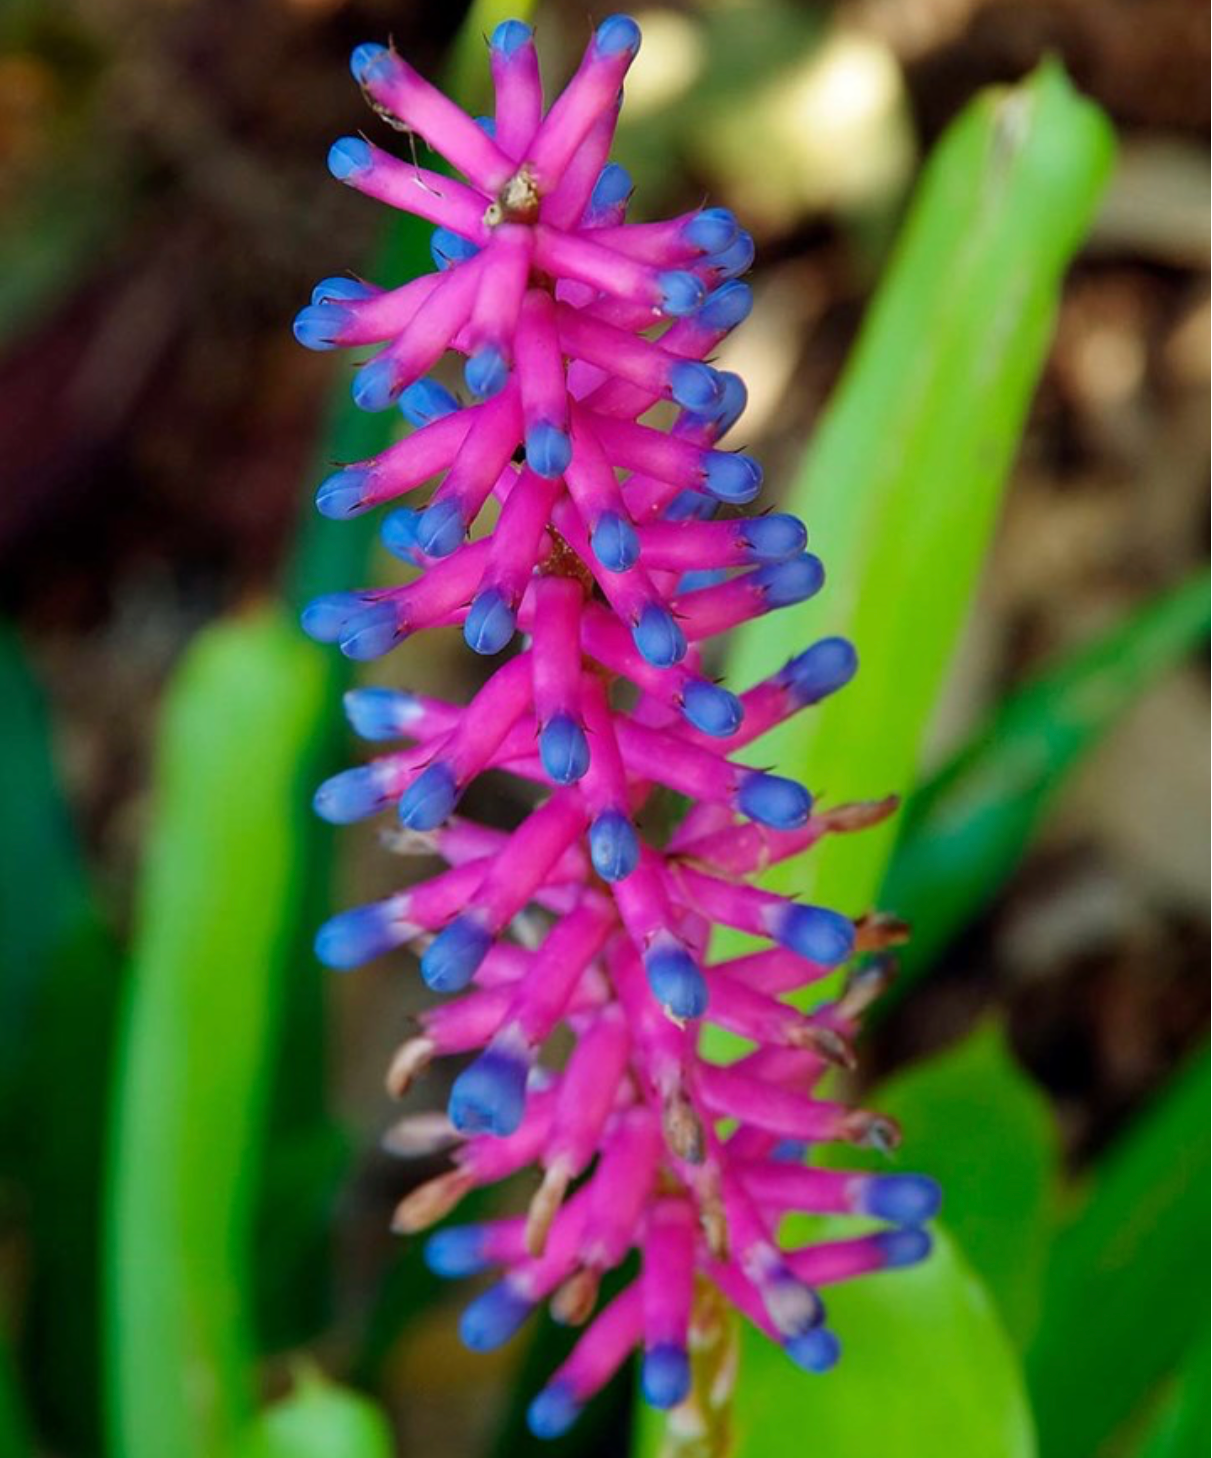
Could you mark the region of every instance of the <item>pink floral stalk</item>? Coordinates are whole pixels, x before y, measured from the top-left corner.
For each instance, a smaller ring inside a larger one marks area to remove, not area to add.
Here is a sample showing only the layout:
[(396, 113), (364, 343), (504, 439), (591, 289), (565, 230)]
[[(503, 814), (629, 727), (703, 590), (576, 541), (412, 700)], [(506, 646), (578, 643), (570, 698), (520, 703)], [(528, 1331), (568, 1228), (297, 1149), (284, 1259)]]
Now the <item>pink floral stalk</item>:
[[(858, 966), (840, 997), (804, 1014), (781, 999), (895, 938), (895, 928), (787, 899), (754, 884), (765, 867), (889, 814), (891, 802), (819, 810), (800, 784), (731, 759), (731, 753), (848, 682), (857, 662), (847, 642), (825, 638), (738, 698), (703, 669), (706, 641), (735, 625), (814, 595), (824, 577), (792, 516), (715, 516), (758, 496), (759, 464), (719, 445), (746, 405), (743, 382), (704, 361), (749, 311), (752, 242), (727, 211), (710, 207), (659, 223), (625, 223), (631, 182), (608, 157), (624, 76), (640, 45), (636, 23), (619, 15), (600, 24), (571, 83), (544, 113), (531, 28), (506, 21), (490, 39), (496, 119), (472, 121), (386, 47), (360, 45), (351, 67), (371, 106), (443, 153), (466, 180), (458, 182), (348, 137), (331, 148), (329, 168), (346, 185), (433, 222), (434, 274), (388, 290), (346, 278), (324, 280), (294, 326), (305, 346), (382, 345), (354, 378), (355, 401), (373, 411), (397, 404), (415, 430), (399, 444), (330, 476), (316, 497), (324, 516), (346, 519), (438, 483), (423, 508), (399, 506), (383, 520), (384, 543), (417, 572), (405, 585), (318, 599), (303, 614), (307, 632), (357, 660), (376, 658), (419, 629), (457, 623), (474, 653), (496, 656), (524, 635), (468, 705), (372, 687), (348, 695), (349, 720), (366, 740), (404, 743), (320, 787), (318, 813), (340, 823), (395, 808), (409, 843), (443, 858), (448, 869), (385, 900), (338, 915), (318, 933), (319, 958), (341, 970), (405, 945), (419, 946), (426, 985), (452, 997), (422, 1015), (422, 1032), (399, 1049), (387, 1081), (398, 1096), (434, 1057), (476, 1054), (455, 1080), (445, 1119), (406, 1119), (388, 1140), (404, 1152), (455, 1144), (450, 1170), (401, 1201), (395, 1226), (412, 1233), (443, 1217), (467, 1191), (536, 1165), (542, 1177), (525, 1215), (439, 1231), (426, 1248), (433, 1269), (453, 1277), (502, 1267), (503, 1277), (464, 1311), (462, 1335), (477, 1350), (500, 1344), (545, 1300), (559, 1320), (590, 1325), (530, 1410), (535, 1433), (557, 1435), (635, 1347), (642, 1347), (644, 1395), (662, 1408), (687, 1397), (695, 1281), (708, 1279), (806, 1370), (823, 1371), (839, 1356), (817, 1288), (923, 1258), (939, 1191), (924, 1176), (823, 1170), (808, 1155), (824, 1141), (888, 1148), (897, 1135), (888, 1119), (823, 1098), (817, 1086), (832, 1065), (847, 1064), (859, 1017), (888, 974), (880, 958)], [(532, 812), (508, 834), (455, 814), (469, 783), (494, 768), (538, 786)], [(872, 1233), (785, 1249), (778, 1230), (790, 1212), (857, 1215), (885, 1222)], [(753, 1049), (727, 1068), (700, 1056), (704, 1022), (740, 1035)], [(636, 828), (662, 790), (690, 805), (664, 840)], [(761, 949), (723, 963), (707, 959), (717, 925), (748, 932)], [(596, 1316), (598, 1280), (635, 1252), (639, 1274)], [(451, 349), (465, 357), (466, 405), (427, 374)], [(563, 1024), (574, 1048), (561, 1068), (543, 1062), (549, 1038)], [(664, 400), (679, 410), (668, 429), (646, 418)], [(468, 536), (492, 499), (497, 526)], [(545, 934), (510, 940), (522, 917)]]

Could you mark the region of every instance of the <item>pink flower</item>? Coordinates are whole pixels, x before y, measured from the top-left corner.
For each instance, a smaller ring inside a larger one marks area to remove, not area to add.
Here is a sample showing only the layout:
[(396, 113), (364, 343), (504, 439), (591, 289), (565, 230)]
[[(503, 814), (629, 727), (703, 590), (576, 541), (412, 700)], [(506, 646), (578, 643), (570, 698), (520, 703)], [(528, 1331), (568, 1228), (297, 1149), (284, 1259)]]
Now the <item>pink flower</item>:
[[(344, 278), (324, 281), (294, 327), (306, 346), (383, 345), (355, 376), (354, 397), (367, 410), (399, 405), (415, 431), (398, 445), (329, 477), (316, 498), (324, 515), (346, 519), (440, 480), (424, 508), (398, 507), (383, 522), (385, 544), (420, 573), (400, 587), (320, 598), (303, 615), (309, 633), (367, 660), (427, 626), (458, 623), (475, 653), (494, 655), (525, 635), (468, 706), (371, 687), (348, 695), (349, 720), (366, 740), (409, 743), (325, 783), (315, 799), (322, 816), (343, 823), (395, 807), (406, 830), (448, 863), (442, 874), (330, 920), (316, 939), (321, 960), (344, 969), (401, 946), (420, 945), (423, 980), (453, 998), (430, 1009), (388, 1074), (397, 1095), (437, 1056), (476, 1053), (457, 1079), (437, 1139), (457, 1142), (451, 1170), (402, 1200), (396, 1227), (415, 1232), (447, 1213), (465, 1192), (536, 1164), (543, 1176), (526, 1215), (437, 1233), (426, 1249), (433, 1268), (450, 1276), (503, 1267), (503, 1278), (465, 1310), (462, 1335), (476, 1349), (503, 1342), (543, 1300), (566, 1322), (590, 1319), (600, 1277), (638, 1250), (641, 1273), (600, 1313), (530, 1411), (536, 1433), (557, 1435), (635, 1346), (644, 1348), (643, 1391), (661, 1408), (686, 1397), (694, 1278), (704, 1275), (804, 1368), (824, 1371), (839, 1355), (817, 1289), (837, 1280), (922, 1259), (939, 1191), (922, 1175), (842, 1173), (806, 1162), (812, 1145), (837, 1141), (887, 1148), (897, 1132), (887, 1119), (822, 1098), (817, 1086), (831, 1065), (848, 1063), (859, 1016), (888, 974), (880, 959), (859, 966), (839, 999), (804, 1014), (781, 999), (890, 940), (886, 925), (785, 899), (753, 884), (764, 867), (889, 814), (892, 802), (818, 810), (799, 783), (733, 761), (733, 752), (849, 681), (857, 662), (847, 642), (825, 638), (738, 698), (703, 671), (702, 644), (739, 623), (815, 594), (824, 573), (793, 516), (715, 518), (717, 507), (750, 503), (762, 484), (757, 462), (719, 447), (746, 405), (743, 382), (703, 362), (748, 312), (752, 242), (726, 210), (706, 209), (660, 223), (625, 223), (630, 181), (608, 158), (624, 76), (640, 44), (635, 22), (617, 15), (599, 26), (572, 81), (544, 114), (530, 27), (506, 21), (489, 42), (498, 109), (493, 124), (472, 121), (385, 47), (359, 46), (352, 68), (370, 103), (443, 152), (467, 181), (455, 182), (351, 137), (332, 147), (330, 170), (351, 187), (432, 221), (436, 273), (387, 291)], [(537, 807), (509, 834), (455, 814), (469, 783), (492, 768), (540, 785)], [(783, 1249), (778, 1224), (790, 1211), (875, 1217), (886, 1227), (845, 1241)], [(636, 818), (661, 788), (691, 803), (663, 845), (639, 834)], [(721, 1068), (699, 1056), (701, 1022), (722, 1026), (753, 1045), (739, 1062)], [(727, 962), (707, 961), (714, 927), (733, 927), (761, 940), (762, 950)], [(466, 357), (467, 406), (426, 375), (450, 349)], [(537, 948), (509, 940), (518, 917), (539, 907), (546, 930)], [(544, 1048), (561, 1023), (575, 1036), (563, 1068), (544, 1065)], [(430, 1146), (432, 1119), (397, 1129), (396, 1144)], [(495, 530), (467, 539), (490, 497), (500, 508)], [(664, 399), (681, 411), (668, 430), (644, 419)], [(624, 709), (613, 685), (629, 685), (635, 707)]]

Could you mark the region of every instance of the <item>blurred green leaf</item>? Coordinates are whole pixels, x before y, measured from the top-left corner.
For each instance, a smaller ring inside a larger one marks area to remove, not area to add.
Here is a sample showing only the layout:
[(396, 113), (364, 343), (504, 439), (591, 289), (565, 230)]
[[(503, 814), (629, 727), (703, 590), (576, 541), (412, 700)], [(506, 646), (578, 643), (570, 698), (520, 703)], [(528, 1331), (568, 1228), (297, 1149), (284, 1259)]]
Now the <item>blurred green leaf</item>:
[(254, 1199), (288, 941), (301, 916), (299, 846), (306, 791), (298, 774), (320, 707), (323, 679), (316, 653), (277, 612), (264, 610), (206, 629), (189, 652), (168, 693), (158, 750), (155, 818), (148, 838), (130, 1000), (126, 1017), (113, 1146), (106, 1280), (112, 1452), (124, 1458), (224, 1458), (254, 1409), (252, 1342), (248, 1312)]
[(6, 1334), (0, 1329), (0, 1453), (6, 1458), (30, 1458), (34, 1451), (8, 1344)]
[[(1036, 1451), (1031, 1415), (1018, 1365), (989, 1295), (948, 1236), (936, 1227), (937, 1245), (930, 1259), (920, 1266), (845, 1283), (827, 1292), (829, 1319), (846, 1348), (836, 1369), (818, 1378), (800, 1371), (774, 1343), (745, 1326), (734, 1412), (734, 1458), (800, 1458), (807, 1452), (833, 1458), (939, 1458), (943, 1454), (975, 1458), (1032, 1458)], [(641, 1454), (657, 1454), (664, 1420), (646, 1411), (641, 1421)]]
[(1136, 1451), (1136, 1458), (1199, 1458), (1209, 1451), (1212, 1422), (1210, 1407), (1209, 1376), (1210, 1344), (1206, 1335), (1193, 1344), (1184, 1360), (1176, 1383), (1166, 1395), (1141, 1445)]
[(900, 838), (884, 886), (880, 904), (912, 921), (914, 935), (903, 955), (898, 992), (930, 966), (947, 942), (990, 902), (1022, 856), (1059, 786), (1076, 764), (1157, 676), (1176, 665), (1207, 636), (1209, 628), (1209, 583), (1203, 572), (1179, 588), (1142, 606), (1108, 632), (1042, 674), (1006, 700), (956, 756), (915, 792), (905, 812)]
[(259, 1413), (240, 1450), (240, 1458), (394, 1458), (395, 1449), (389, 1424), (380, 1409), (366, 1397), (331, 1383), (312, 1370), (301, 1372), (292, 1394)]
[(1207, 1323), (1209, 1184), (1211, 1173), (1208, 1142), (1209, 1064), (1206, 1050), (1194, 1060), (1098, 1165), (1084, 1204), (1054, 1242), (1046, 1276), (1041, 1322), (1028, 1356), (1028, 1373), (1045, 1458), (1087, 1458), (1136, 1408), (1157, 1381), (1173, 1369)]
[(66, 1453), (95, 1453), (99, 1450), (101, 1429), (102, 1254), (106, 1136), (109, 1128), (120, 1007), (126, 975), (125, 958), (105, 925), (95, 915), (85, 919), (50, 960), (42, 981), (32, 1026), (28, 1108), (37, 1109), (37, 1137), (29, 1153), (27, 1182), (31, 1285), (23, 1354), (29, 1404), (47, 1441)]
[(84, 868), (64, 798), (59, 788), (53, 756), (50, 721), (42, 693), (13, 630), (0, 623), (0, 733), (5, 751), (0, 757), (0, 860), (5, 868), (0, 880), (0, 1094), (0, 1108), (6, 1121), (17, 1114), (11, 1084), (30, 1053), (30, 1021), (36, 1001), (39, 979), (53, 956), (90, 912)]
[[(0, 627), (0, 830), (0, 1063), (3, 1163), (19, 1177), (25, 1193), (30, 1285), (21, 1354), (28, 1403), (48, 1441), (69, 1451), (94, 1451), (99, 1440), (99, 1253), (103, 1148), (117, 1003), (121, 982), (121, 956), (92, 899), (82, 855), (56, 770), (51, 722), (40, 687), (13, 631)], [(35, 1128), (28, 1117), (29, 1109), (39, 1110)]]
[(1004, 1324), (1020, 1349), (1035, 1327), (1051, 1234), (1060, 1157), (1058, 1133), (1048, 1100), (1015, 1062), (1000, 1025), (989, 1021), (952, 1048), (915, 1064), (883, 1083), (872, 1097), (874, 1106), (898, 1119), (904, 1132), (903, 1144), (890, 1159), (844, 1151), (845, 1166), (863, 1164), (872, 1169), (895, 1168), (929, 1173), (943, 1185), (946, 1225), (998, 1304)]
[[(846, 691), (762, 740), (759, 753), (834, 801), (904, 793), (912, 786), (924, 734), (979, 574), (1004, 482), (1051, 337), (1061, 276), (1087, 229), (1112, 163), (1112, 138), (1104, 115), (1074, 91), (1060, 67), (1049, 62), (1019, 86), (982, 93), (947, 131), (925, 168), (906, 226), (834, 399), (810, 448), (786, 504), (803, 515), (831, 577), (822, 599), (759, 621), (737, 634), (730, 653), (733, 676), (745, 680), (779, 668), (790, 644), (806, 643), (825, 630), (853, 639), (863, 660), (858, 679)], [(832, 837), (802, 860), (776, 869), (771, 884), (853, 912), (866, 910), (878, 888), (896, 828), (891, 823), (859, 835)]]

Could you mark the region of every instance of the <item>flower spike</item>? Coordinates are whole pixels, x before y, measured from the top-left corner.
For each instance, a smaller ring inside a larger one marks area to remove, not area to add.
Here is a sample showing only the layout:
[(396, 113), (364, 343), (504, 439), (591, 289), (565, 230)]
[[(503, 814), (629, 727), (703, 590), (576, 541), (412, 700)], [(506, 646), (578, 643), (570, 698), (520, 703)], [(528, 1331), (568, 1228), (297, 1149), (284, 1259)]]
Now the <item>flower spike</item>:
[[(535, 1434), (557, 1437), (634, 1349), (642, 1352), (641, 1391), (658, 1409), (688, 1398), (697, 1294), (708, 1281), (806, 1372), (825, 1373), (841, 1356), (817, 1288), (924, 1259), (940, 1191), (926, 1175), (828, 1169), (812, 1153), (823, 1142), (891, 1150), (899, 1133), (890, 1119), (828, 1099), (819, 1086), (832, 1067), (852, 1067), (860, 1016), (892, 974), (886, 952), (907, 930), (889, 917), (850, 918), (763, 890), (757, 875), (829, 834), (856, 832), (892, 813), (895, 801), (819, 808), (802, 785), (733, 757), (779, 723), (844, 687), (858, 667), (848, 642), (824, 637), (743, 694), (711, 678), (704, 644), (730, 627), (816, 595), (825, 578), (802, 523), (786, 513), (716, 517), (759, 498), (762, 467), (724, 442), (747, 404), (744, 383), (707, 362), (722, 339), (749, 315), (753, 241), (727, 210), (710, 206), (663, 222), (628, 222), (632, 180), (609, 156), (625, 76), (641, 44), (636, 22), (616, 14), (598, 24), (575, 76), (545, 110), (532, 29), (519, 20), (500, 23), (487, 42), (497, 104), (491, 121), (476, 123), (384, 45), (358, 46), (351, 71), (374, 111), (443, 154), (463, 180), (432, 173), (356, 137), (334, 143), (328, 167), (346, 186), (431, 222), (435, 273), (385, 289), (350, 278), (323, 279), (294, 325), (306, 348), (377, 347), (354, 377), (354, 400), (367, 411), (399, 407), (411, 433), (375, 457), (343, 465), (318, 488), (318, 511), (342, 521), (384, 505), (383, 544), (413, 571), (407, 585), (325, 595), (304, 611), (304, 630), (358, 661), (380, 656), (413, 633), (453, 624), (494, 669), (469, 706), (374, 686), (347, 695), (346, 716), (377, 756), (318, 788), (316, 812), (337, 824), (383, 814), (394, 849), (444, 860), (447, 868), (380, 902), (340, 913), (318, 931), (317, 956), (338, 970), (410, 946), (437, 1001), (392, 1059), (387, 1088), (401, 1097), (438, 1057), (471, 1055), (452, 1085), (446, 1110), (403, 1119), (383, 1141), (403, 1158), (450, 1150), (451, 1168), (400, 1201), (393, 1226), (412, 1234), (446, 1216), (467, 1193), (530, 1167), (537, 1174), (526, 1212), (436, 1232), (424, 1248), (429, 1267), (448, 1278), (499, 1270), (499, 1281), (466, 1307), (459, 1330), (476, 1351), (505, 1342), (541, 1303), (584, 1333), (529, 1408)], [(508, 834), (457, 813), (469, 784), (491, 769), (539, 787), (533, 810)], [(788, 1213), (859, 1217), (853, 1236), (785, 1248), (779, 1228)], [(738, 1063), (718, 1067), (699, 1048), (703, 1023), (725, 1028), (750, 1046)], [(805, 1012), (785, 1000), (859, 957), (842, 994)], [(727, 962), (711, 958), (712, 932), (739, 928), (756, 948)], [(650, 835), (662, 791), (690, 802), (663, 841)], [(462, 357), (466, 404), (428, 373), (450, 352)], [(599, 1311), (599, 1281), (635, 1253), (634, 1278)], [(573, 1051), (555, 1067), (549, 1041), (562, 1027)], [(679, 412), (667, 427), (648, 416), (663, 401)]]

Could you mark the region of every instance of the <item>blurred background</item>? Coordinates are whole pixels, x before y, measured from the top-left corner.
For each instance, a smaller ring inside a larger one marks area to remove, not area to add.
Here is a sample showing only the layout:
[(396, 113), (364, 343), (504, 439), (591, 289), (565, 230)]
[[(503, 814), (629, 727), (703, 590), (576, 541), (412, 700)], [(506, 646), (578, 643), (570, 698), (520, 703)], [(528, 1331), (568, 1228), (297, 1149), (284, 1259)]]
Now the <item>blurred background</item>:
[[(3, 618), (0, 931), (6, 1150), (0, 1174), (0, 1308), (31, 1453), (100, 1454), (97, 1256), (116, 1024), (154, 811), (152, 768), (164, 689), (196, 634), (215, 618), (279, 594), (344, 587), (391, 569), (358, 543), (317, 544), (310, 495), (345, 421), (349, 362), (300, 350), (288, 327), (314, 281), (392, 251), (380, 210), (329, 180), (323, 158), (333, 137), (371, 125), (344, 63), (353, 43), (388, 36), (426, 75), (442, 75), (467, 7), (456, 0), (9, 0), (0, 14), (0, 603)], [(1090, 237), (1066, 282), (1055, 333), (971, 616), (932, 725), (924, 775), (946, 763), (1009, 694), (1191, 579), (1206, 556), (1208, 480), (1208, 12), (1196, 0), (855, 0), (837, 5), (689, 0), (635, 10), (644, 32), (616, 154), (637, 180), (635, 216), (664, 216), (709, 198), (738, 212), (758, 241), (754, 316), (723, 356), (751, 388), (744, 445), (763, 459), (773, 501), (785, 489), (855, 337), (925, 155), (974, 95), (1055, 55), (1114, 123), (1121, 152)], [(864, 1077), (880, 1081), (995, 1024), (1055, 1120), (1061, 1165), (1079, 1183), (1200, 1053), (1207, 1027), (1207, 676), (1199, 630), (1098, 722), (1083, 755), (1052, 767), (1031, 841), (942, 936), (930, 971), (884, 1017), (868, 1042)], [(509, 1435), (518, 1353), (475, 1358), (458, 1351), (448, 1307), (386, 1233), (391, 1207), (417, 1175), (377, 1149), (392, 1113), (380, 1076), (414, 996), (398, 965), (339, 981), (314, 966), (306, 940), (329, 907), (327, 843), (300, 828), (319, 848), (286, 979), (286, 1049), (269, 1098), (284, 1130), (322, 1106), (323, 1135), (290, 1143), (258, 1205), (266, 1240), (257, 1267), (269, 1390), (284, 1386), (282, 1355), (309, 1343), (325, 1363), (377, 1395), (408, 1455), (523, 1451)], [(341, 837), (335, 903), (369, 899), (399, 879), (371, 831)], [(547, 78), (567, 76), (589, 33), (585, 7), (559, 0), (535, 14)], [(434, 634), (390, 671), (465, 695), (474, 670), (456, 637)], [(624, 1452), (625, 1403), (618, 1401), (580, 1442), (584, 1453)], [(56, 894), (66, 884), (87, 909), (83, 948), (64, 953)], [(1075, 1454), (1136, 1452), (1126, 1437), (1100, 1432)], [(298, 1233), (280, 1238), (274, 1212), (304, 1208)], [(419, 1100), (437, 1105), (439, 1077)]]

